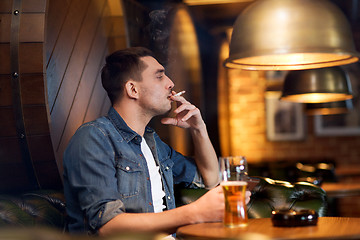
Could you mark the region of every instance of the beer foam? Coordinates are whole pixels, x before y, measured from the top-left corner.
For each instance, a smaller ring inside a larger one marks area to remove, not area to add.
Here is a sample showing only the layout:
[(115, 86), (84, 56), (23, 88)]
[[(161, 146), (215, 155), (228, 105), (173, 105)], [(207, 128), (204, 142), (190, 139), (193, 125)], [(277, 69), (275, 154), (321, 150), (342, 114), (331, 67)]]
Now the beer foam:
[(245, 181), (223, 181), (219, 184), (222, 186), (224, 185), (227, 186), (246, 186), (247, 184), (247, 182)]

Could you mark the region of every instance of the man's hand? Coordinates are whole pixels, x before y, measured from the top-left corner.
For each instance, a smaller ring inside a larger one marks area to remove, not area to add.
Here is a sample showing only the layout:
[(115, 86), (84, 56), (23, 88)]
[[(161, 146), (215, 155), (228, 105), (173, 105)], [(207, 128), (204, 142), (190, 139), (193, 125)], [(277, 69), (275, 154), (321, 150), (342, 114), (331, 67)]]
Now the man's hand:
[[(211, 222), (222, 221), (224, 217), (225, 205), (224, 193), (221, 186), (218, 186), (209, 191), (197, 200), (191, 204), (195, 205), (194, 213), (197, 216), (196, 223), (207, 222)], [(251, 192), (246, 190), (245, 201), (247, 205), (250, 200)]]
[(164, 124), (169, 124), (181, 127), (182, 128), (189, 128), (194, 143), (195, 149), (195, 158), (196, 164), (201, 174), (204, 183), (207, 188), (211, 188), (219, 183), (219, 174), (218, 161), (217, 156), (209, 138), (206, 126), (203, 120), (199, 109), (190, 103), (184, 98), (181, 96), (173, 96), (177, 93), (172, 90), (172, 96), (168, 97), (173, 101), (176, 101), (177, 107), (174, 111), (175, 117), (164, 118), (160, 121)]
[[(177, 107), (174, 111), (175, 115), (175, 117), (171, 118), (172, 117), (164, 118), (160, 121), (164, 124), (168, 124), (177, 126), (183, 128), (187, 128), (200, 129), (206, 126), (201, 116), (200, 110), (185, 99), (184, 97), (180, 96), (170, 96), (170, 100), (176, 101), (177, 105)], [(175, 90), (174, 92), (173, 90), (173, 95), (176, 94)]]
[(250, 191), (246, 191), (245, 199), (245, 203), (248, 204), (250, 200), (251, 194), (251, 192)]
[(193, 214), (195, 218), (195, 223), (209, 222), (213, 222), (222, 221), (224, 217), (225, 206), (224, 197), (223, 191), (221, 186), (219, 186), (212, 189), (205, 194), (197, 200), (189, 205), (191, 205), (194, 207)]

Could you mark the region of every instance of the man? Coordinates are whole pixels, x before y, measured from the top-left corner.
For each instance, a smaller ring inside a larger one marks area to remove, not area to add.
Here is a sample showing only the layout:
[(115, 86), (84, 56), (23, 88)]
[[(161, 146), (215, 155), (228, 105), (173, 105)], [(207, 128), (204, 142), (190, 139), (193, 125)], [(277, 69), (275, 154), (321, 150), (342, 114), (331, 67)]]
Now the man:
[[(218, 187), (219, 177), (217, 157), (207, 133), (206, 126), (198, 109), (180, 96), (175, 96), (174, 83), (166, 76), (163, 66), (159, 64), (150, 51), (144, 48), (130, 48), (113, 53), (106, 58), (106, 63), (102, 70), (102, 83), (109, 96), (112, 106), (106, 116), (81, 126), (70, 141), (64, 155), (64, 188), (69, 218), (69, 230), (73, 232), (87, 231), (104, 235), (120, 231), (149, 231), (174, 233), (178, 227), (187, 224), (222, 220), (224, 211), (224, 199), (222, 189)], [(178, 106), (174, 111), (176, 117), (161, 119), (162, 123), (190, 129), (195, 147), (195, 161), (182, 155), (160, 140), (157, 134), (147, 126), (150, 120), (155, 116), (164, 114), (170, 111), (172, 102), (176, 102)], [(173, 184), (182, 183), (190, 187), (203, 185), (211, 190), (196, 202), (175, 209)]]

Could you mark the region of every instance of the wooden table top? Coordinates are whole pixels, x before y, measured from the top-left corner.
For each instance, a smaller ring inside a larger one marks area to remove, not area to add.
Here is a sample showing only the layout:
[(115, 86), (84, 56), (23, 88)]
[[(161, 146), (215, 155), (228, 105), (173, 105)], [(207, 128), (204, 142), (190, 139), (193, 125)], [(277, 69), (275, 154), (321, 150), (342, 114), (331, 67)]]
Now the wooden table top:
[(275, 239), (280, 240), (292, 239), (290, 240), (300, 239), (304, 240), (309, 239), (360, 239), (360, 218), (334, 217), (320, 217), (316, 226), (294, 227), (275, 227), (273, 226), (270, 218), (249, 219), (248, 226), (241, 228), (230, 228), (224, 227), (222, 222), (212, 223), (203, 223), (184, 226), (179, 228), (177, 232), (177, 237), (181, 239), (228, 239), (265, 240)]
[(356, 196), (356, 195), (360, 196), (360, 183), (356, 182), (352, 183), (343, 182), (329, 183), (324, 182), (321, 186), (322, 189), (324, 189), (329, 197), (341, 197)]

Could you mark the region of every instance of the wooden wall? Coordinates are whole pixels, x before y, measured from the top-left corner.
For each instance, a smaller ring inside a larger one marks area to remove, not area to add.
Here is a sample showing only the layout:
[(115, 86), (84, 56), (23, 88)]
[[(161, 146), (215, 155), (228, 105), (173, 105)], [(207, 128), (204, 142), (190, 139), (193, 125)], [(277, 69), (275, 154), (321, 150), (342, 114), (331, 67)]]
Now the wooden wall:
[(68, 142), (75, 131), (85, 120), (92, 120), (106, 111), (110, 104), (106, 100), (106, 93), (102, 90), (99, 77), (100, 69), (104, 62), (104, 58), (108, 53), (106, 33), (103, 27), (105, 23), (105, 17), (111, 14), (106, 0), (89, 0), (57, 1), (53, 0), (49, 1), (46, 51), (46, 61), (48, 104), (51, 117), (51, 134), (54, 151), (60, 172), (62, 172), (62, 156)]
[(40, 188), (61, 188), (62, 160), (63, 153), (69, 140), (79, 126), (83, 123), (94, 119), (106, 113), (110, 105), (109, 101), (101, 85), (100, 72), (105, 56), (116, 49), (125, 48), (128, 44), (122, 0), (1, 0), (0, 5), (0, 167), (0, 191), (21, 190)]
[(2, 0), (0, 4), (0, 117), (1, 124), (0, 133), (0, 190), (28, 189), (36, 188), (40, 185), (44, 187), (60, 187), (61, 183), (53, 155), (48, 122), (48, 112), (46, 98), (44, 62), (45, 29), (46, 13), (46, 0), (30, 0), (22, 2), (21, 0)]

